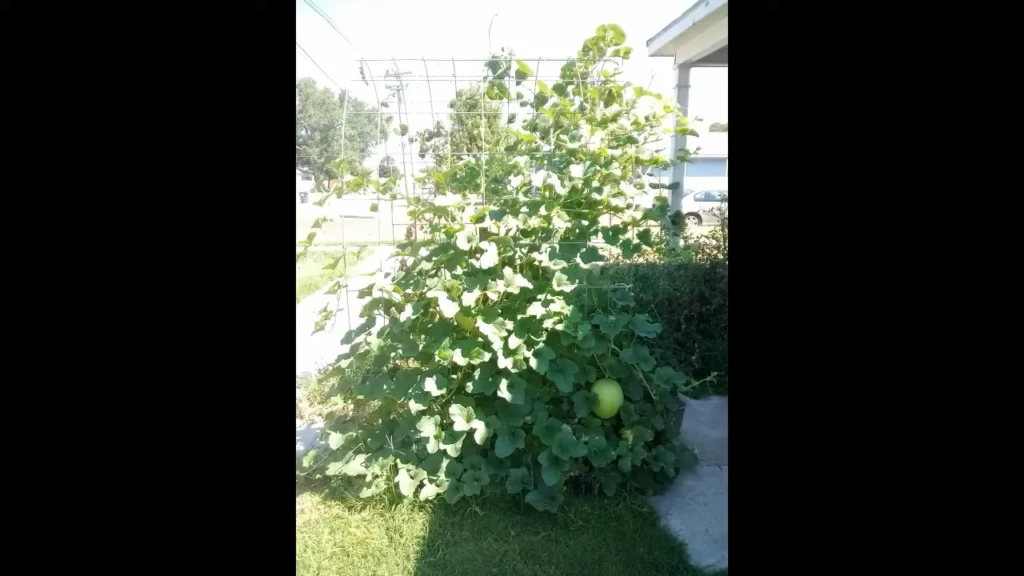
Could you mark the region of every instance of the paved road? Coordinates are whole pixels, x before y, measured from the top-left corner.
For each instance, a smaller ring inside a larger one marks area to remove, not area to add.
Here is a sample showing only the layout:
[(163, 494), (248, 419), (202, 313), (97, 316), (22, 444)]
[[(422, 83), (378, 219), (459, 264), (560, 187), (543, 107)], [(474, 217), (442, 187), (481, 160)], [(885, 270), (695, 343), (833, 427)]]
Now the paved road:
[(323, 208), (312, 203), (296, 205), (296, 242), (305, 239), (315, 219), (327, 216), (333, 220), (324, 224), (314, 241), (314, 245), (326, 243), (339, 243), (343, 242), (369, 244), (400, 241), (404, 239), (405, 231), (409, 221), (407, 214), (408, 207), (405, 199), (389, 200), (384, 198), (378, 199), (376, 195), (355, 195), (342, 198), (330, 198)]
[[(402, 242), (405, 238), (406, 229), (410, 221), (407, 214), (408, 207), (404, 199), (392, 201), (384, 200), (377, 202), (376, 197), (352, 197), (354, 198), (332, 199), (325, 207), (319, 207), (313, 204), (301, 204), (296, 207), (296, 242), (304, 240), (316, 218), (329, 217), (333, 221), (323, 224), (314, 241), (314, 245), (349, 243), (372, 244)], [(714, 227), (708, 226), (692, 227), (692, 233), (703, 234)], [(374, 204), (378, 205), (375, 213), (371, 208)], [(610, 220), (602, 222), (610, 224)]]

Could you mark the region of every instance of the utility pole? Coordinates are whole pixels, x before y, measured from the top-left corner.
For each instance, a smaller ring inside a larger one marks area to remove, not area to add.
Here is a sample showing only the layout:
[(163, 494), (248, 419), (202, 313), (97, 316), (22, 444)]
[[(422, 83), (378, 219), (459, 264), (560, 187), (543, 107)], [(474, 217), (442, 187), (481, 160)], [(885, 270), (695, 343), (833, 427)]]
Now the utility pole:
[[(403, 124), (402, 119), (402, 111), (405, 100), (404, 93), (408, 85), (402, 81), (402, 76), (411, 74), (411, 72), (400, 72), (397, 67), (393, 70), (389, 69), (385, 71), (385, 86), (389, 92), (395, 96), (397, 101), (399, 124)], [(403, 169), (406, 193), (407, 198), (410, 191), (409, 171), (406, 166), (406, 141), (408, 134), (400, 136), (400, 141)], [(404, 124), (408, 125), (408, 118), (406, 117)]]

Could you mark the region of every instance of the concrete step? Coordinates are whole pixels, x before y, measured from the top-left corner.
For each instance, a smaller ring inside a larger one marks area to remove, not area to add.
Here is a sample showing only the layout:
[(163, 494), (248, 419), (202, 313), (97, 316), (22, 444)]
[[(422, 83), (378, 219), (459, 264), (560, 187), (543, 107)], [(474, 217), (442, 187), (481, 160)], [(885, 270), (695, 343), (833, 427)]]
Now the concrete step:
[(683, 442), (696, 448), (702, 465), (728, 466), (728, 397), (713, 397), (700, 400), (692, 400), (688, 399), (682, 423), (681, 434)]

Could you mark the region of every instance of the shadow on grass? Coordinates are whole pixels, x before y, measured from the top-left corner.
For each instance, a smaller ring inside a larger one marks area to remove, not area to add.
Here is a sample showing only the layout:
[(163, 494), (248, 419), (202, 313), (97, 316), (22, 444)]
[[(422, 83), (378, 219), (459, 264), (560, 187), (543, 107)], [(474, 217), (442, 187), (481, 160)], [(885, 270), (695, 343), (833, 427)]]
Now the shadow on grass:
[(498, 574), (502, 575), (557, 576), (700, 575), (728, 573), (724, 571), (708, 573), (688, 563), (685, 546), (661, 527), (647, 497), (637, 494), (620, 494), (610, 498), (602, 496), (567, 496), (559, 514), (537, 512), (518, 495), (488, 495), (450, 505), (441, 498), (430, 503), (402, 499), (396, 494), (361, 500), (339, 488), (311, 482), (297, 483), (296, 574), (382, 574), (405, 574), (418, 576)]

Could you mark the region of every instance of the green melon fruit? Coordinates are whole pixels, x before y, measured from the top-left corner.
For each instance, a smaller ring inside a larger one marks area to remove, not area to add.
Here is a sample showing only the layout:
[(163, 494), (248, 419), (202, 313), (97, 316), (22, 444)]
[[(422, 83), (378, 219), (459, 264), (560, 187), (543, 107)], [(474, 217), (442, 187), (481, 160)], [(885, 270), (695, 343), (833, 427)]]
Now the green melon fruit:
[(591, 389), (592, 392), (598, 396), (598, 404), (594, 411), (597, 416), (603, 419), (611, 418), (616, 415), (623, 402), (623, 394), (622, 389), (617, 381), (610, 379), (602, 379), (595, 382)]
[(460, 311), (456, 313), (454, 317), (458, 325), (464, 330), (471, 333), (474, 332), (475, 328), (476, 322), (474, 318), (470, 318), (466, 316)]

